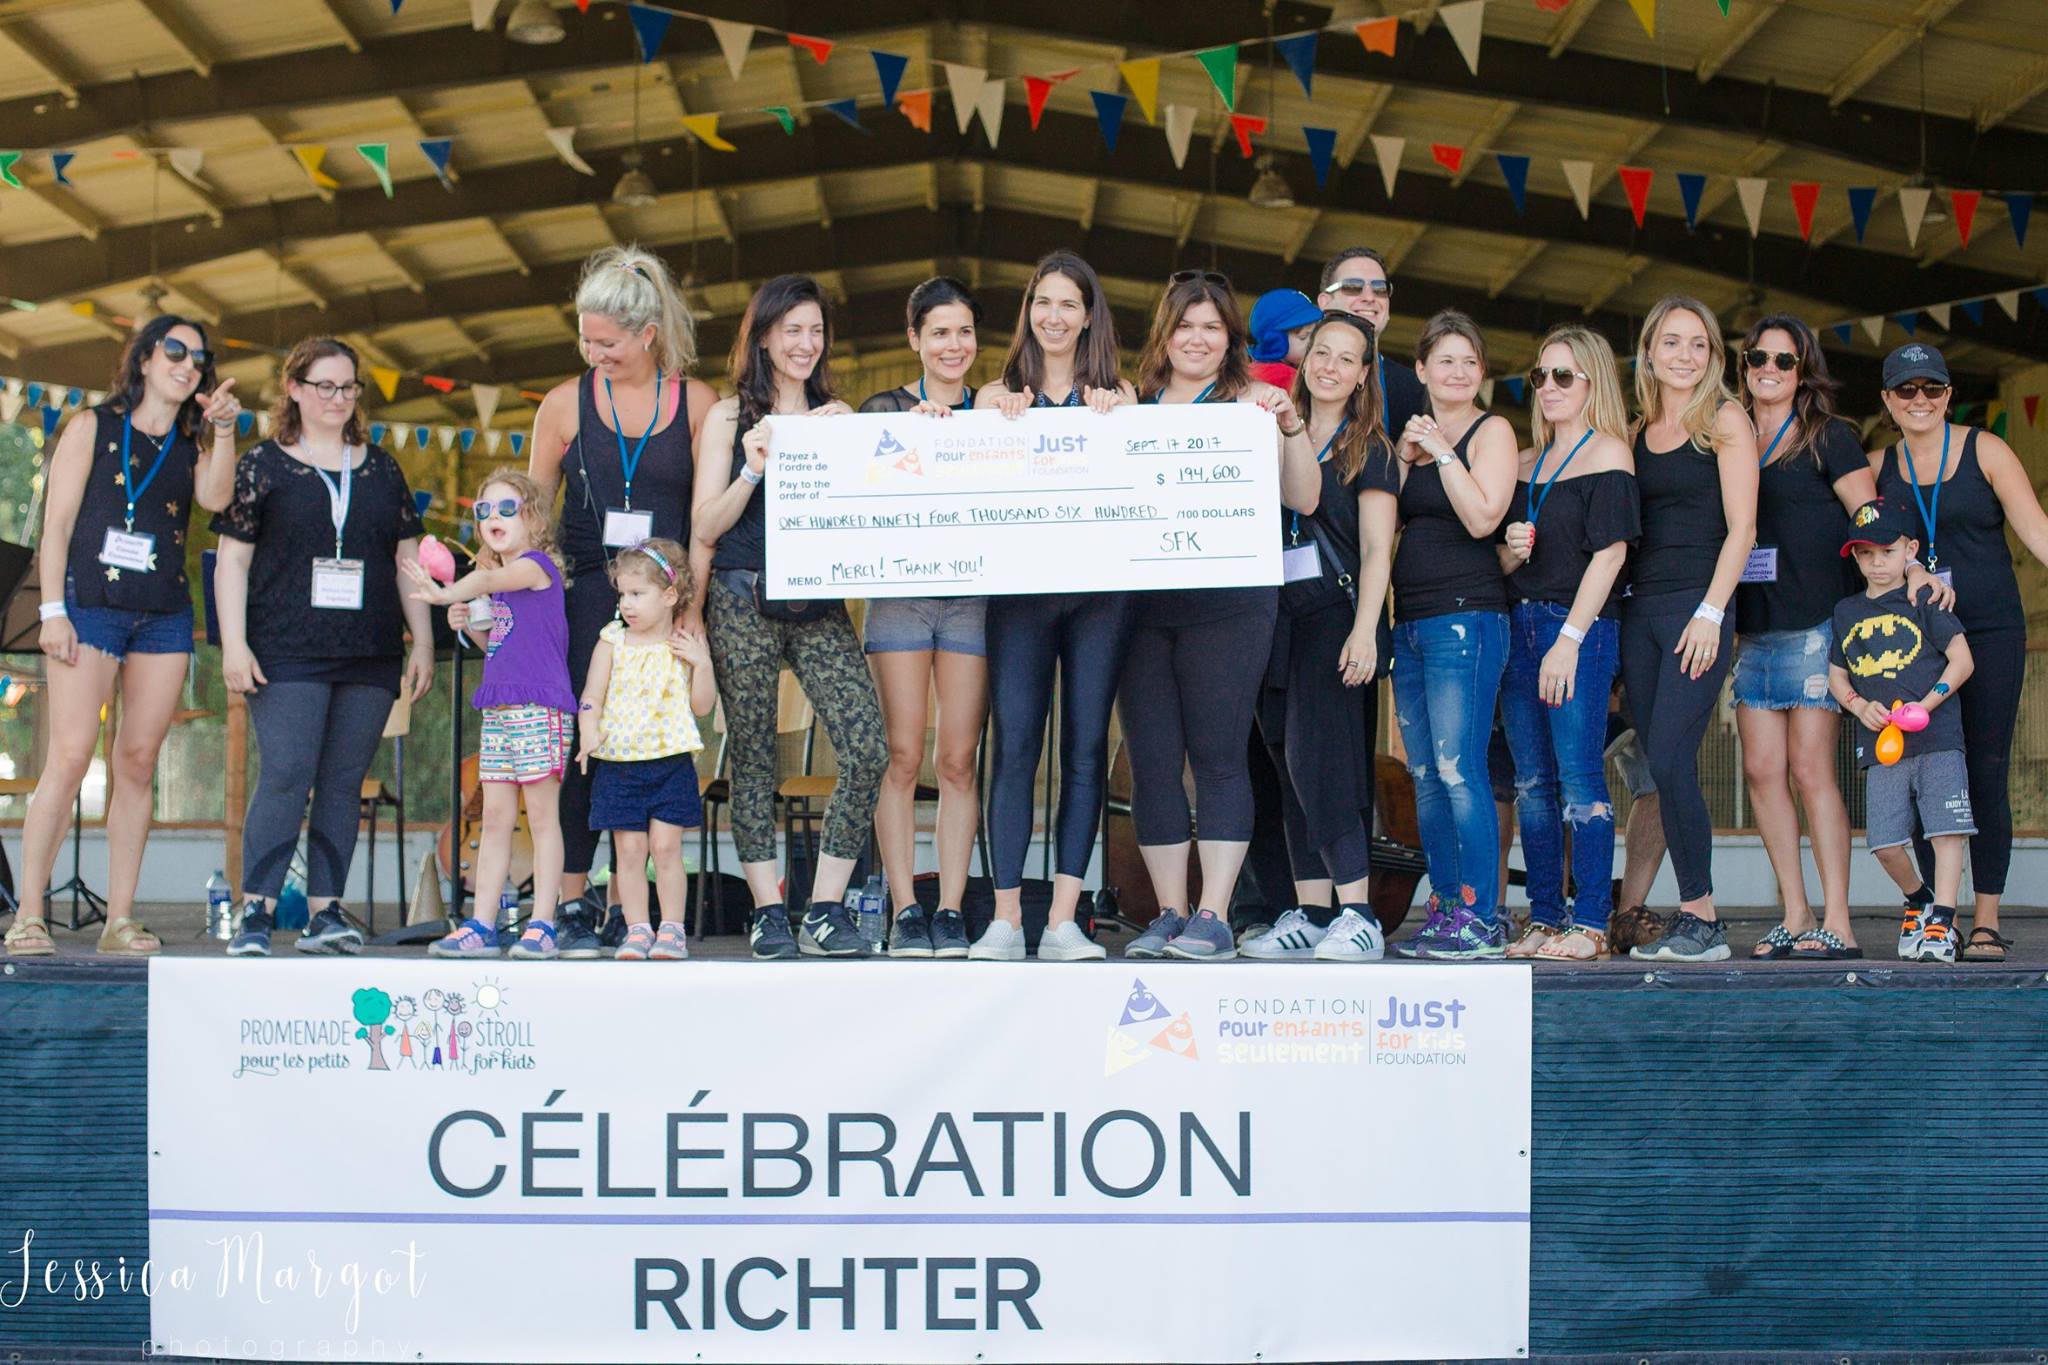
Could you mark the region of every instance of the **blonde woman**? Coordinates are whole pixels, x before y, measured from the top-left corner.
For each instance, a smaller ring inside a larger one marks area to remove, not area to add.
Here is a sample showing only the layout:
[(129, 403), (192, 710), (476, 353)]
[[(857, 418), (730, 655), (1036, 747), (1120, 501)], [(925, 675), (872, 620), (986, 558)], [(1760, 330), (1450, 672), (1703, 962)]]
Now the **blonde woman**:
[[(1528, 379), (1532, 400), (1532, 445), (1524, 450), (1501, 558), (1511, 599), (1509, 652), (1500, 699), (1516, 772), (1517, 801), (1532, 920), (1507, 955), (1589, 961), (1606, 956), (1615, 828), (1603, 763), (1609, 692), (1619, 665), (1618, 603), (1624, 563), (1641, 530), (1634, 461), (1626, 435), (1627, 417), (1615, 357), (1604, 337), (1582, 326), (1564, 325), (1546, 335)], [(1575, 899), (1568, 910), (1564, 896), (1564, 835), (1569, 826)]]
[(1696, 300), (1671, 295), (1652, 308), (1639, 338), (1635, 389), (1641, 412), (1633, 441), (1642, 533), (1621, 618), (1621, 663), (1629, 708), (1643, 741), (1659, 796), (1661, 820), (1679, 886), (1680, 912), (1657, 942), (1631, 949), (1638, 960), (1720, 961), (1731, 954), (1711, 896), (1711, 821), (1698, 778), (1697, 753), (1729, 667), (1735, 630), (1734, 595), (1755, 538), (1758, 478), (1756, 437), (1745, 412), (1727, 388), (1725, 344), (1713, 312)]

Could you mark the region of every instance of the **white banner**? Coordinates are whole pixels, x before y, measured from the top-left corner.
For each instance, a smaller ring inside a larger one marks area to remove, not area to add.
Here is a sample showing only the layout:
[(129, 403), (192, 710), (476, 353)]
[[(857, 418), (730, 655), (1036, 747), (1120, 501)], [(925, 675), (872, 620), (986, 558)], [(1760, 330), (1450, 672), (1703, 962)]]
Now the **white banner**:
[(1526, 1353), (1530, 1238), (1531, 974), (1521, 967), (1084, 964), (701, 964), (673, 967), (356, 959), (266, 964), (160, 957), (149, 965), (149, 1208), (154, 1351), (241, 1359), (479, 1361), (1217, 1361), (1511, 1357)]
[(987, 409), (936, 418), (905, 413), (771, 419), (766, 489), (768, 596), (778, 598), (939, 596), (1267, 585), (1281, 582), (1277, 437), (1274, 417), (1253, 404), (1125, 405), (1104, 416), (1084, 408), (1039, 408), (1013, 421)]

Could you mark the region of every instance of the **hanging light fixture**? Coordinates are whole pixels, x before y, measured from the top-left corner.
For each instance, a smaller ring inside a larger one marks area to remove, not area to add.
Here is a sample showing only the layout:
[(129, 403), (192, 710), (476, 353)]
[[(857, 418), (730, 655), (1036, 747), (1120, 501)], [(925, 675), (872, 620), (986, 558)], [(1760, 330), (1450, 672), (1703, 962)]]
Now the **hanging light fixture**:
[(658, 190), (651, 178), (643, 169), (644, 162), (640, 147), (640, 81), (638, 66), (634, 70), (633, 109), (633, 146), (622, 158), (625, 170), (612, 191), (612, 202), (626, 207), (641, 208), (652, 205), (658, 201)]
[(1248, 193), (1248, 200), (1254, 207), (1281, 209), (1295, 207), (1295, 201), (1289, 183), (1279, 170), (1272, 153), (1260, 155), (1257, 162), (1258, 173)]
[(565, 29), (553, 8), (546, 0), (518, 0), (507, 21), (506, 36), (512, 41), (533, 45), (545, 45), (562, 41), (565, 37)]

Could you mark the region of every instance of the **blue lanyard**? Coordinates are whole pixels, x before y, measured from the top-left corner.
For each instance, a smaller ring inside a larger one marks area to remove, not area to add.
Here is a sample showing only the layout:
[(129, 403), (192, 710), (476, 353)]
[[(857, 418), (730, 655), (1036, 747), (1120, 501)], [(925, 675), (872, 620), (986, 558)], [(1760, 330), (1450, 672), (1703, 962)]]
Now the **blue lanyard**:
[(1759, 459), (1759, 470), (1768, 464), (1772, 456), (1789, 428), (1796, 418), (1796, 412), (1790, 413), (1778, 429), (1776, 434), (1763, 452)]
[(1527, 519), (1532, 525), (1537, 522), (1543, 505), (1550, 494), (1552, 487), (1579, 451), (1595, 433), (1590, 427), (1572, 447), (1566, 458), (1547, 478), (1542, 480), (1539, 488), (1538, 477), (1542, 474), (1543, 462), (1555, 443), (1546, 443), (1539, 455), (1532, 472), (1526, 501)]
[[(963, 401), (951, 406), (954, 411), (966, 410), (972, 408), (973, 390), (968, 386), (963, 386)], [(927, 400), (925, 375), (921, 374), (918, 382), (917, 391), (920, 402)]]
[(657, 367), (656, 380), (656, 400), (653, 415), (647, 428), (638, 439), (629, 455), (626, 448), (626, 438), (621, 425), (610, 379), (605, 377), (605, 386), (614, 421), (614, 433), (619, 444), (624, 482), (624, 510), (631, 511), (631, 489), (640, 459), (653, 432), (660, 422), (663, 379), (662, 371)]
[[(1207, 400), (1216, 387), (1216, 381), (1213, 381), (1190, 400), (1190, 404), (1200, 404)], [(1163, 389), (1139, 401), (1149, 404), (1163, 404)]]
[(1936, 572), (1938, 560), (1935, 550), (1936, 524), (1942, 488), (1945, 484), (1949, 458), (1951, 425), (1944, 421), (1942, 458), (1931, 499), (1923, 496), (1914, 463), (1909, 440), (1902, 435), (1901, 446), (1909, 475), (1908, 483), (1927, 532), (1927, 565), (1930, 572)]
[(1082, 388), (1078, 381), (1073, 382), (1067, 395), (1059, 404), (1053, 404), (1042, 390), (1033, 395), (1033, 406), (1050, 407), (1077, 407), (1083, 405)]
[(1375, 369), (1380, 401), (1380, 411), (1382, 426), (1386, 423), (1388, 411), (1388, 396), (1385, 380), (1384, 355), (1376, 355), (1375, 360)]
[(352, 450), (344, 445), (342, 454), (343, 466), (338, 484), (321, 468), (308, 464), (327, 487), (330, 504), (330, 515), (335, 533), (335, 560), (344, 558), (343, 535), (352, 496)]
[(157, 458), (139, 484), (134, 479), (130, 456), (131, 442), (133, 431), (132, 414), (125, 415), (121, 449), (124, 487), (126, 500), (126, 530), (132, 534), (136, 507), (141, 497), (161, 469), (171, 449), (178, 441), (175, 424), (157, 448)]
[[(1348, 426), (1348, 416), (1341, 420), (1339, 425), (1317, 453), (1316, 462), (1320, 466), (1326, 462), (1334, 443), (1343, 433)], [(1291, 542), (1298, 542), (1300, 527), (1300, 513), (1290, 512), (1291, 521), (1290, 538)]]

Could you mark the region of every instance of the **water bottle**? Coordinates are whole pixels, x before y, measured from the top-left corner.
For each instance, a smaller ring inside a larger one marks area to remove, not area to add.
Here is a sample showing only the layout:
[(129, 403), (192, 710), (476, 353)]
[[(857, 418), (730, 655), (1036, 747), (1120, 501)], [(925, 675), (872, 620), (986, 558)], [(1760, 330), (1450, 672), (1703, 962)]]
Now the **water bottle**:
[(508, 878), (501, 893), (496, 924), (500, 931), (508, 930), (516, 924), (518, 917), (519, 899), (517, 890)]
[(880, 951), (883, 945), (884, 925), (887, 903), (887, 886), (885, 877), (878, 872), (868, 878), (860, 894), (858, 902), (858, 922), (862, 936), (871, 951)]
[(207, 911), (205, 924), (208, 936), (221, 941), (233, 938), (238, 926), (232, 903), (231, 887), (222, 870), (217, 869), (205, 883), (205, 892)]

